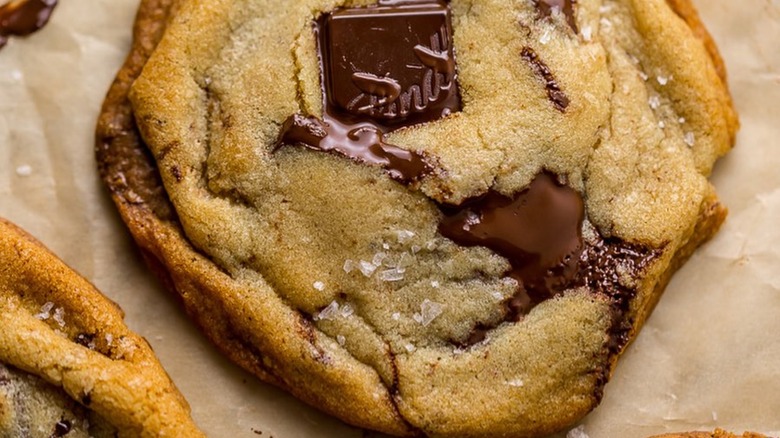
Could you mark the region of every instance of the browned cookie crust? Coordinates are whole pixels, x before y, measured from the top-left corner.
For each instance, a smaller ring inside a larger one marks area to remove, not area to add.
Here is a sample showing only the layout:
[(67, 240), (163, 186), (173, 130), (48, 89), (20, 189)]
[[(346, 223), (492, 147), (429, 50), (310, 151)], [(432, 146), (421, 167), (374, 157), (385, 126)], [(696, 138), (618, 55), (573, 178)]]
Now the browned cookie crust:
[[(627, 340), (632, 339), (652, 309), (673, 272), (705, 241), (715, 233), (725, 217), (725, 211), (711, 190), (702, 199), (696, 224), (687, 231), (678, 247), (659, 256), (665, 262), (648, 278), (627, 295), (620, 321), (606, 322), (605, 330), (612, 336), (592, 364), (592, 371), (580, 388), (570, 388), (574, 394), (555, 402), (555, 406), (528, 406), (525, 425), (520, 419), (510, 425), (485, 417), (485, 424), (464, 420), (467, 424), (432, 423), (416, 418), (411, 420), (399, 411), (398, 375), (394, 360), (386, 372), (391, 381), (385, 382), (371, 369), (330, 351), (335, 339), (325, 335), (311, 322), (312, 314), (287, 308), (281, 311), (275, 298), (253, 296), (242, 282), (194, 246), (183, 231), (175, 210), (168, 198), (155, 162), (139, 135), (128, 96), (129, 91), (164, 32), (166, 24), (179, 2), (162, 0), (142, 1), (134, 30), (134, 46), (108, 95), (98, 124), (96, 150), (100, 171), (124, 219), (152, 269), (181, 300), (186, 310), (213, 342), (229, 357), (264, 380), (286, 389), (305, 401), (358, 426), (375, 429), (398, 435), (430, 434), (435, 435), (476, 436), (487, 434), (506, 436), (540, 435), (560, 429), (580, 418), (599, 402), (602, 388)], [(674, 1), (669, 3), (704, 42), (712, 58), (713, 69), (719, 71), (724, 82), (722, 63), (689, 2)], [(732, 114), (727, 122), (729, 137), (733, 139), (736, 122)], [(524, 384), (507, 376), (509, 386)], [(170, 167), (174, 178), (181, 169)], [(548, 415), (552, 408), (557, 414)]]
[(713, 432), (692, 432), (676, 434), (665, 434), (652, 437), (653, 438), (768, 438), (764, 435), (750, 432), (746, 432), (742, 435), (738, 435), (719, 429), (718, 429)]
[(83, 278), (71, 270), (33, 238), (5, 220), (0, 219), (0, 362), (0, 436), (45, 436), (194, 437), (203, 436), (190, 418), (189, 407), (159, 363), (147, 342), (124, 325), (122, 309), (105, 297)]

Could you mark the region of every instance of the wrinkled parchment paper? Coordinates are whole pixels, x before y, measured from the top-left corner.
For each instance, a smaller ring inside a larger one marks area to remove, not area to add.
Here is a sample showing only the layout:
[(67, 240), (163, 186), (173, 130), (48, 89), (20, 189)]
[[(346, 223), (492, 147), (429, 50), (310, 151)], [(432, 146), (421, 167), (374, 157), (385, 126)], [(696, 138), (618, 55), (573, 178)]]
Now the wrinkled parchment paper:
[[(125, 309), (129, 326), (147, 338), (179, 388), (190, 402), (195, 420), (210, 437), (360, 437), (364, 434), (304, 405), (284, 393), (260, 383), (220, 357), (185, 318), (179, 308), (145, 268), (97, 175), (93, 155), (93, 130), (103, 96), (129, 48), (131, 25), (139, 0), (61, 0), (48, 27), (29, 38), (12, 40), (0, 53), (0, 214), (28, 230)], [(644, 437), (657, 433), (721, 427), (737, 431), (753, 430), (780, 436), (780, 149), (780, 0), (695, 0), (725, 57), (733, 93), (743, 124), (736, 149), (717, 166), (713, 179), (723, 201), (731, 208), (729, 219), (716, 239), (699, 251), (674, 279), (649, 322), (620, 363), (600, 407), (581, 423), (589, 437)]]

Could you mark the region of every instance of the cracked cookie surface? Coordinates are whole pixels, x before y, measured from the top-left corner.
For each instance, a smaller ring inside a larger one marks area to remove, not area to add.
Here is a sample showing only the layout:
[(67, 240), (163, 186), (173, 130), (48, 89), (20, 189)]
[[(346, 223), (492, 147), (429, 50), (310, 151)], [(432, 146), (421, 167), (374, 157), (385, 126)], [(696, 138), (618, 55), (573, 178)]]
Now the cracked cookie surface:
[[(185, 1), (170, 15), (171, 1), (144, 1), (136, 25), (136, 46), (107, 100), (98, 130), (98, 156), (103, 174), (124, 217), (153, 267), (183, 297), (185, 306), (226, 354), (257, 374), (353, 424), (399, 434), (520, 436), (552, 432), (580, 418), (596, 404), (617, 356), (647, 316), (672, 272), (717, 229), (725, 214), (705, 177), (717, 158), (729, 149), (737, 125), (717, 59), (686, 3), (658, 1), (568, 2), (562, 13), (542, 7), (549, 2), (455, 1), (449, 3), (461, 107), (442, 118), (382, 133), (387, 143), (434, 159), (431, 172), (405, 186), (383, 168), (277, 141), (289, 116), (324, 117), (321, 61), (313, 23), (324, 13), (369, 5), (365, 2), (299, 1), (280, 7), (274, 2)], [(546, 172), (582, 200), (574, 274), (521, 313), (512, 309), (524, 280), (508, 275), (515, 263), (487, 246), (462, 246), (440, 233), (446, 208), (494, 192), (507, 198), (521, 196)], [(133, 127), (127, 89), (143, 68), (131, 91), (132, 110), (152, 156), (147, 156)]]
[(124, 325), (122, 311), (84, 279), (71, 270), (33, 238), (10, 223), (0, 218), (0, 257), (3, 261), (0, 271), (0, 437), (156, 437), (203, 436), (191, 419), (188, 405), (162, 368), (147, 342)]

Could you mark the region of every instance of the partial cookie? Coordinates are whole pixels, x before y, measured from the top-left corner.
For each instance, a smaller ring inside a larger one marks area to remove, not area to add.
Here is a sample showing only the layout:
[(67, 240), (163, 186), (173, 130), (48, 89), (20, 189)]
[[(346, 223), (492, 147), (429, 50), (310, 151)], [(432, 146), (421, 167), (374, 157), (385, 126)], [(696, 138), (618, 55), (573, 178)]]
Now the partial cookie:
[(194, 437), (203, 436), (191, 419), (188, 405), (160, 365), (147, 342), (124, 325), (122, 311), (84, 279), (71, 270), (33, 238), (10, 223), (0, 219), (0, 369), (0, 437), (30, 437)]
[(746, 432), (741, 435), (736, 435), (720, 429), (718, 429), (713, 432), (693, 432), (677, 434), (665, 434), (652, 437), (653, 438), (768, 438), (764, 435), (750, 432)]
[[(648, 316), (673, 272), (716, 231), (726, 215), (706, 177), (718, 157), (730, 150), (737, 124), (718, 56), (690, 5), (680, 1), (478, 1), (360, 2), (302, 0), (280, 4), (269, 2), (148, 0), (140, 6), (133, 49), (108, 96), (98, 125), (97, 152), (100, 170), (123, 217), (154, 270), (182, 299), (186, 310), (227, 356), (267, 381), (352, 424), (397, 435), (466, 436), (535, 436), (561, 430), (596, 406), (617, 358)], [(136, 121), (149, 148), (139, 139)]]

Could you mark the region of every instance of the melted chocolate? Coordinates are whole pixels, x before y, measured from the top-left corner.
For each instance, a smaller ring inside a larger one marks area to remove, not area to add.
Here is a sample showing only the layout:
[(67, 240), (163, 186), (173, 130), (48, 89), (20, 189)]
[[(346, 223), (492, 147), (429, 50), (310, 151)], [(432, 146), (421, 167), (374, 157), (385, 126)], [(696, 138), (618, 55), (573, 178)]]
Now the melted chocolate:
[(370, 123), (346, 124), (326, 114), (322, 121), (315, 117), (306, 117), (299, 115), (293, 115), (283, 124), (279, 144), (298, 144), (317, 151), (337, 153), (362, 163), (382, 166), (391, 177), (403, 183), (411, 183), (417, 181), (432, 170), (422, 154), (402, 149), (384, 142), (383, 133), (378, 127)]
[(0, 49), (6, 44), (10, 36), (26, 36), (33, 33), (45, 26), (48, 22), (53, 11), (57, 4), (58, 0), (22, 0), (20, 1), (12, 1), (0, 7)]
[(314, 150), (337, 153), (360, 162), (384, 167), (393, 178), (404, 183), (411, 183), (419, 180), (431, 171), (431, 166), (422, 154), (397, 147), (384, 142), (384, 134), (393, 130), (442, 118), (460, 109), (449, 9), (446, 4), (436, 1), (382, 0), (378, 6), (337, 10), (320, 18), (317, 22), (318, 43), (322, 76), (324, 113), (322, 119), (293, 115), (283, 125), (278, 144), (299, 144)]
[(570, 100), (560, 87), (555, 77), (548, 66), (543, 62), (535, 51), (529, 47), (524, 47), (521, 54), (522, 59), (529, 63), (537, 76), (544, 82), (548, 97), (553, 104), (555, 108), (561, 112), (565, 112), (570, 102)]
[(463, 246), (485, 246), (511, 261), (512, 268), (510, 275), (521, 284), (521, 291), (508, 303), (513, 314), (521, 315), (526, 313), (536, 304), (565, 289), (572, 281), (577, 273), (578, 260), (583, 249), (581, 230), (584, 217), (584, 205), (581, 197), (576, 191), (559, 183), (553, 175), (545, 172), (539, 175), (528, 188), (510, 198), (492, 190), (477, 199), (469, 200), (453, 211), (443, 208), (445, 215), (439, 226), (440, 234)]
[[(621, 273), (634, 277), (645, 269), (660, 253), (638, 245), (629, 244), (618, 239), (598, 239), (594, 242), (584, 242), (581, 232), (584, 215), (584, 204), (580, 195), (574, 190), (559, 183), (554, 175), (543, 172), (528, 187), (511, 198), (492, 191), (478, 198), (469, 200), (457, 207), (441, 206), (444, 216), (439, 226), (440, 233), (461, 246), (485, 246), (510, 261), (512, 267), (508, 275), (517, 280), (519, 284), (514, 296), (505, 302), (505, 321), (518, 321), (536, 305), (569, 289), (586, 286), (592, 291), (610, 297), (615, 314), (611, 350), (616, 353), (626, 343), (631, 324), (624, 316), (636, 291), (621, 281)], [(485, 339), (487, 333), (496, 327), (479, 323), (466, 339), (454, 343), (463, 346), (473, 345)]]
[(577, 0), (534, 0), (535, 5), (537, 8), (541, 17), (550, 17), (554, 11), (557, 11), (564, 14), (570, 27), (576, 32), (578, 32), (574, 8)]

